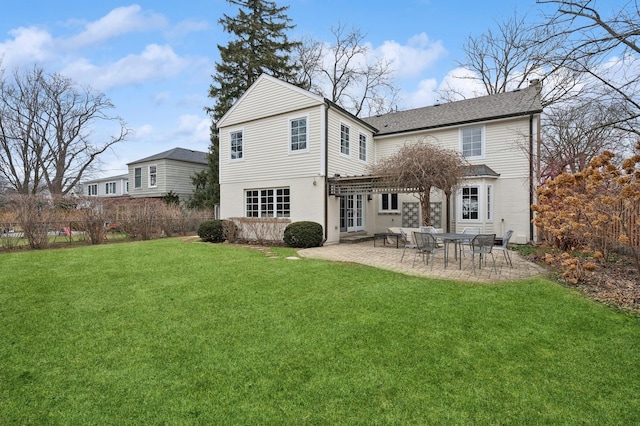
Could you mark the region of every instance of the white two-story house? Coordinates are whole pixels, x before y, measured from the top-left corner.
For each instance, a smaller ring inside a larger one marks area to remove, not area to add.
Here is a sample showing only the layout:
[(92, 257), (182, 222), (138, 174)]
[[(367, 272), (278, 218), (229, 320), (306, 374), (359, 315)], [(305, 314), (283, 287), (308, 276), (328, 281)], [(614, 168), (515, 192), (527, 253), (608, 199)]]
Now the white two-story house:
[(368, 167), (406, 143), (436, 143), (443, 147), (460, 151), (469, 163), (468, 176), (448, 204), (439, 191), (433, 191), (430, 216), (435, 226), (456, 231), (468, 226), (480, 227), (483, 232), (500, 235), (509, 229), (514, 231), (513, 242), (522, 243), (535, 239), (530, 206), (535, 188), (534, 153), (538, 145), (541, 108), (538, 84), (522, 90), (360, 119), (322, 97), (263, 74), (218, 122), (220, 138), (220, 163), (221, 217), (284, 217), (294, 221), (310, 220), (324, 225), (326, 243), (336, 243), (346, 234), (357, 232), (371, 234), (385, 231), (391, 227), (416, 227), (421, 224), (422, 214), (417, 198), (412, 193), (381, 193), (374, 177), (368, 176)]

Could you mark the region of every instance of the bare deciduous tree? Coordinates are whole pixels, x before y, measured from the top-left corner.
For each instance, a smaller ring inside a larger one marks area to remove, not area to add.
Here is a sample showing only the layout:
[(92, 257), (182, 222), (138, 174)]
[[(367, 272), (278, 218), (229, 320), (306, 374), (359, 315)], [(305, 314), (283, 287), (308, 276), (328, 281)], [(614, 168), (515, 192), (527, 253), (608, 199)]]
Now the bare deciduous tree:
[(433, 224), (429, 215), (430, 210), (431, 190), (435, 188), (444, 191), (448, 201), (451, 194), (465, 174), (466, 163), (459, 152), (443, 148), (426, 140), (421, 140), (415, 143), (404, 145), (392, 155), (381, 160), (376, 165), (371, 167), (371, 173), (376, 175), (383, 176), (387, 185), (394, 188), (408, 188), (415, 189), (419, 199), (423, 215), (423, 224), (427, 226)]
[(393, 79), (392, 63), (381, 58), (371, 57), (369, 48), (364, 42), (365, 35), (358, 29), (347, 30), (343, 25), (331, 28), (334, 39), (331, 45), (309, 39), (304, 40), (297, 48), (297, 62), (300, 66), (298, 81), (301, 86), (311, 91), (318, 93), (358, 116), (388, 112), (395, 101), (398, 91)]
[[(0, 173), (18, 193), (35, 194), (45, 190), (54, 195), (66, 195), (77, 185), (85, 174), (92, 170), (99, 156), (115, 144), (125, 139), (129, 131), (122, 119), (107, 112), (114, 107), (105, 94), (95, 92), (88, 88), (80, 88), (69, 79), (58, 74), (47, 75), (42, 69), (35, 67), (30, 71), (22, 73), (16, 68), (12, 80), (0, 78)], [(116, 125), (115, 136), (98, 136), (95, 131), (98, 123)]]

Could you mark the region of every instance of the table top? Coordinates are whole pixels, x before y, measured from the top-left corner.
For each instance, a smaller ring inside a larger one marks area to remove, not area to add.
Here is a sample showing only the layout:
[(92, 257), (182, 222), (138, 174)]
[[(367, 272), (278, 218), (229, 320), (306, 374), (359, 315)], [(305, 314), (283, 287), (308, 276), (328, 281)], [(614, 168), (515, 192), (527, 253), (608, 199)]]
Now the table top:
[(473, 239), (476, 235), (477, 234), (455, 233), (432, 233), (433, 236), (439, 238), (449, 240), (462, 240)]

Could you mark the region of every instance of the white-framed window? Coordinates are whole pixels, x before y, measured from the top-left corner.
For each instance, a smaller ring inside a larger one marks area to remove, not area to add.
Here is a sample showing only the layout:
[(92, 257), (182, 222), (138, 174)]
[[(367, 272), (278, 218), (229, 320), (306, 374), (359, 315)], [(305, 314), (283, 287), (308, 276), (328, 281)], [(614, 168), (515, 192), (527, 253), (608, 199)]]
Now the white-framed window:
[(290, 188), (268, 188), (266, 189), (253, 189), (245, 191), (245, 213), (246, 217), (290, 217)]
[(399, 210), (398, 197), (397, 193), (386, 193), (381, 195), (381, 199), (380, 212), (398, 212)]
[(106, 183), (105, 184), (105, 194), (108, 195), (112, 195), (116, 194), (116, 182), (108, 182)]
[(297, 152), (308, 151), (308, 147), (307, 140), (308, 142), (307, 120), (306, 116), (301, 118), (297, 118), (289, 120), (290, 140), (290, 152)]
[(98, 194), (98, 185), (96, 184), (92, 184), (88, 185), (88, 189), (87, 189), (89, 197), (90, 196), (97, 196)]
[(341, 124), (340, 129), (340, 153), (349, 157), (350, 153), (350, 129), (346, 124)]
[(230, 132), (229, 136), (230, 150), (230, 160), (239, 160), (243, 159), (243, 152), (244, 154), (243, 145), (243, 132), (244, 131), (240, 130)]
[(486, 219), (489, 223), (493, 221), (493, 186), (489, 184), (489, 185), (486, 186), (486, 201), (487, 203), (486, 208), (487, 210)]
[(150, 165), (148, 169), (149, 173), (149, 187), (156, 187), (157, 185), (157, 166), (155, 165)]
[(366, 162), (367, 158), (367, 138), (365, 134), (360, 133), (359, 136), (359, 160), (364, 161)]
[(141, 188), (142, 186), (142, 168), (140, 167), (136, 167), (134, 170), (134, 188)]
[(480, 210), (479, 196), (480, 190), (479, 186), (465, 186), (461, 188), (461, 219), (471, 221), (480, 221)]
[(484, 130), (483, 126), (474, 126), (472, 127), (466, 127), (461, 129), (460, 136), (461, 139), (460, 144), (461, 153), (466, 158), (484, 158)]

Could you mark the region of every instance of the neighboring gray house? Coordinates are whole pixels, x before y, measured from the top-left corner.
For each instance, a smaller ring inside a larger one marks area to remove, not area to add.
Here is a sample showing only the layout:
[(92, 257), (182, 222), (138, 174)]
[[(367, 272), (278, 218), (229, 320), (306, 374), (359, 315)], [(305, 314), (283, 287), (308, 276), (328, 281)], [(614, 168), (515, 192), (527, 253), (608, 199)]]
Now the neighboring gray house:
[(132, 162), (128, 164), (128, 174), (88, 181), (83, 184), (83, 194), (89, 196), (107, 197), (116, 196), (127, 196), (133, 198), (155, 198), (164, 196), (170, 192), (179, 196), (180, 200), (184, 201), (192, 197), (194, 189), (192, 182), (192, 176), (208, 168), (207, 153), (183, 148), (175, 148)]

